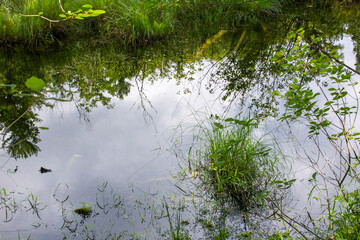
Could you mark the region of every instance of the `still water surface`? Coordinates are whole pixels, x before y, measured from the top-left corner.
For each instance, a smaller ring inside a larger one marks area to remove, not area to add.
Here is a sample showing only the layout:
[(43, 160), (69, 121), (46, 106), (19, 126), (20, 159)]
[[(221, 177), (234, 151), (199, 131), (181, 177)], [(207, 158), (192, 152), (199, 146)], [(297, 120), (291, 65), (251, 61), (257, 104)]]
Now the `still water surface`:
[[(97, 187), (102, 185), (105, 180), (125, 199), (143, 193), (160, 196), (164, 194), (177, 194), (173, 177), (178, 171), (178, 160), (172, 150), (175, 141), (185, 141), (179, 136), (174, 136), (177, 127), (191, 128), (194, 112), (200, 115), (210, 111), (214, 113), (223, 111), (226, 105), (218, 99), (216, 95), (209, 94), (200, 83), (194, 80), (192, 89), (194, 93), (183, 93), (188, 84), (178, 84), (172, 79), (159, 79), (154, 83), (145, 83), (146, 96), (151, 104), (144, 102), (146, 109), (142, 107), (138, 89), (130, 78), (129, 82), (133, 83), (128, 96), (123, 101), (112, 97), (113, 109), (109, 109), (103, 106), (94, 109), (86, 116), (86, 120), (82, 119), (73, 103), (57, 103), (53, 110), (45, 108), (37, 113), (42, 120), (41, 125), (50, 129), (41, 131), (40, 137), (42, 140), (39, 146), (41, 150), (38, 154), (27, 159), (10, 160), (2, 170), (3, 175), (2, 182), (6, 188), (16, 193), (14, 198), (19, 199), (33, 193), (46, 209), (40, 212), (41, 221), (36, 215), (23, 212), (16, 212), (12, 221), (2, 225), (3, 239), (10, 239), (17, 235), (19, 231), (25, 235), (30, 234), (38, 239), (46, 239), (51, 233), (59, 236), (58, 229), (63, 223), (59, 210), (62, 206), (53, 196), (54, 192), (63, 196), (70, 195), (69, 201), (76, 205), (72, 208), (80, 207), (82, 202), (96, 202)], [(47, 226), (33, 233), (32, 222), (39, 222)], [(193, 75), (198, 79), (202, 78), (206, 75), (206, 71), (199, 71)], [(53, 171), (41, 174), (39, 170), (42, 166)], [(182, 146), (187, 147), (191, 142), (191, 136), (187, 136), (188, 142)], [(7, 156), (3, 152), (2, 162), (7, 162)], [(204, 62), (209, 67), (213, 66), (212, 62)], [(16, 173), (11, 172), (17, 165), (18, 169)]]
[[(15, 62), (29, 73), (22, 77), (12, 75), (10, 70), (2, 70), (11, 81), (22, 81), (33, 74), (50, 81), (48, 85), (54, 88), (60, 86), (77, 91), (72, 102), (55, 102), (53, 109), (42, 107), (34, 111), (42, 121), (35, 125), (50, 128), (40, 132), (39, 154), (23, 159), (10, 158), (4, 149), (1, 150), (1, 186), (19, 203), (14, 207), (15, 211), (7, 216), (1, 215), (4, 221), (0, 225), (0, 239), (14, 239), (18, 237), (39, 239), (84, 238), (81, 234), (89, 231), (90, 226), (97, 230), (96, 236), (101, 240), (109, 233), (126, 231), (145, 233), (140, 238), (156, 239), (164, 232), (151, 225), (160, 222), (167, 228), (168, 224), (165, 218), (155, 220), (145, 209), (155, 205), (161, 206), (162, 196), (182, 196), (182, 191), (173, 185), (178, 181), (172, 177), (180, 170), (178, 162), (184, 160), (177, 155), (179, 149), (186, 153), (191, 145), (194, 126), (211, 114), (223, 116), (233, 116), (242, 111), (247, 112), (239, 103), (246, 101), (240, 96), (244, 91), (249, 99), (263, 95), (253, 85), (237, 86), (237, 75), (250, 80), (258, 75), (253, 70), (265, 65), (262, 59), (281, 37), (258, 26), (247, 26), (234, 32), (219, 32), (222, 37), (206, 36), (210, 45), (203, 45), (206, 39), (179, 39), (166, 45), (133, 52), (123, 52), (113, 47), (108, 54), (104, 48), (81, 47), (75, 43), (76, 55), (70, 54), (74, 49), (25, 54), (25, 61), (19, 60), (19, 53), (7, 50), (2, 53), (8, 69), (14, 67), (11, 62)], [(327, 33), (334, 46), (343, 46), (344, 60), (351, 65), (356, 64), (356, 48), (358, 43), (353, 36)], [(286, 154), (296, 155), (296, 147), (288, 143), (287, 129), (282, 128), (272, 118), (257, 131), (261, 134), (271, 131), (274, 137), (287, 148)], [(294, 209), (303, 209), (306, 201), (306, 185), (298, 182), (293, 193)], [(313, 173), (312, 169), (299, 163), (294, 164), (290, 175), (306, 180)], [(86, 206), (89, 202), (98, 210), (89, 218), (83, 219), (70, 211), (81, 207), (83, 202)], [(304, 130), (299, 126), (293, 126), (292, 131), (299, 139), (305, 139)], [(121, 199), (121, 208), (113, 205), (104, 207), (106, 202), (116, 202), (115, 196)], [(64, 224), (64, 219), (78, 219), (78, 226)], [(230, 60), (235, 48), (239, 61)], [(53, 170), (43, 174), (38, 170), (42, 167)], [(266, 37), (270, 38), (267, 45), (262, 44)], [(242, 35), (251, 36), (242, 42)], [(97, 102), (97, 108), (88, 102)], [(114, 227), (108, 230), (113, 222)], [(40, 203), (33, 208), (35, 202)], [(86, 113), (85, 108), (91, 109)]]

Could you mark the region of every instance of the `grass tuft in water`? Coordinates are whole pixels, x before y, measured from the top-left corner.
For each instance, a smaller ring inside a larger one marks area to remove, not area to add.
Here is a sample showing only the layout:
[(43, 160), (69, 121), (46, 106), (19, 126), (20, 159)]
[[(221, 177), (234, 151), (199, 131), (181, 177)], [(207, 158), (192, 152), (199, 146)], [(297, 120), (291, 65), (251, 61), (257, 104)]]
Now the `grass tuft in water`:
[(271, 186), (271, 182), (275, 180), (277, 175), (277, 165), (278, 159), (264, 143), (261, 139), (256, 139), (253, 131), (257, 124), (253, 119), (249, 118), (239, 119), (230, 118), (223, 120), (219, 118), (212, 118), (209, 130), (205, 128), (203, 134), (202, 143), (206, 147), (197, 152), (196, 160), (190, 160), (190, 169), (198, 169), (190, 174), (195, 177), (199, 176), (206, 192), (211, 192), (215, 198), (236, 204), (241, 209), (245, 211), (249, 210), (254, 207), (259, 207), (263, 204), (261, 200), (268, 194)]

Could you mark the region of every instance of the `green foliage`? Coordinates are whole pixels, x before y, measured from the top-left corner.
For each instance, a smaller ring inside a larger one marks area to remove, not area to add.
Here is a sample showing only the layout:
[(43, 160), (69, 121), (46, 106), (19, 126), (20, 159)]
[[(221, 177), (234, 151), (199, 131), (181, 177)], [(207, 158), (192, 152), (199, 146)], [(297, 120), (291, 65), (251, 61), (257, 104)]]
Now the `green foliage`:
[[(323, 186), (334, 185), (341, 191), (331, 200), (323, 197), (322, 201), (326, 202), (328, 224), (327, 229), (333, 236), (343, 239), (359, 239), (359, 212), (356, 206), (359, 204), (359, 191), (350, 191), (353, 185), (359, 186), (360, 180), (358, 172), (360, 139), (356, 121), (359, 110), (358, 100), (358, 83), (353, 77), (355, 70), (339, 60), (336, 52), (328, 52), (320, 46), (321, 40), (313, 35), (308, 39), (304, 37), (306, 33), (302, 28), (289, 34), (288, 38), (293, 44), (290, 49), (281, 48), (272, 59), (278, 66), (281, 73), (292, 73), (292, 82), (284, 92), (276, 91), (272, 93), (284, 100), (286, 109), (279, 120), (283, 121), (303, 123), (307, 126), (310, 140), (320, 137), (329, 141), (334, 150), (334, 154), (341, 156), (339, 158), (333, 157), (324, 160), (325, 165), (320, 167), (316, 162), (309, 157), (310, 162), (315, 169), (322, 169), (313, 174), (309, 181), (315, 183), (309, 194), (309, 199), (317, 191), (321, 197), (325, 191), (328, 195), (329, 188), (320, 187), (316, 176), (320, 174), (324, 181)], [(329, 177), (325, 169), (331, 169), (333, 176)], [(320, 144), (319, 152), (323, 151)], [(335, 165), (338, 170), (333, 170)], [(316, 236), (314, 231), (310, 232)]]
[[(294, 73), (292, 82), (285, 93), (274, 92), (274, 94), (280, 96), (285, 100), (288, 111), (282, 115), (281, 120), (289, 120), (294, 121), (298, 119), (304, 119), (309, 128), (309, 136), (319, 135), (321, 131), (326, 132), (327, 137), (331, 140), (335, 140), (343, 136), (352, 136), (358, 133), (350, 133), (353, 126), (349, 126), (342, 124), (347, 117), (355, 117), (357, 113), (357, 108), (356, 103), (351, 103), (347, 97), (350, 91), (354, 90), (354, 88), (358, 83), (351, 80), (353, 73), (344, 69), (344, 65), (333, 62), (322, 52), (319, 53), (314, 50), (310, 44), (317, 44), (317, 40), (312, 35), (312, 43), (303, 42), (301, 37), (304, 33), (303, 29), (298, 31), (300, 35), (292, 34), (289, 36), (295, 39), (294, 47), (290, 51), (283, 49), (279, 51), (273, 59), (277, 62), (282, 72), (290, 72)], [(342, 131), (336, 132), (330, 132), (329, 129), (333, 127), (337, 127)], [(317, 87), (307, 84), (311, 81), (315, 81)], [(336, 115), (336, 119), (332, 119), (328, 116), (332, 114)], [(323, 102), (319, 102), (319, 96), (326, 100)], [(322, 81), (326, 77), (327, 79)]]
[[(105, 10), (94, 10), (92, 5), (88, 4), (83, 5), (78, 9), (74, 11), (70, 10), (65, 11), (60, 1), (51, 0), (47, 1), (35, 0), (26, 0), (22, 2), (4, 0), (0, 10), (0, 42), (21, 42), (22, 44), (37, 45), (55, 41), (58, 34), (77, 29), (79, 31), (79, 24), (70, 22), (64, 20), (75, 19), (93, 18), (105, 13)], [(87, 25), (85, 24), (82, 28)]]
[(188, 234), (185, 230), (183, 226), (184, 222), (182, 218), (181, 211), (183, 208), (180, 201), (178, 207), (177, 206), (175, 210), (176, 210), (175, 217), (171, 215), (169, 207), (166, 201), (165, 196), (163, 199), (163, 204), (165, 208), (166, 212), (166, 216), (168, 220), (170, 228), (170, 232), (171, 238), (173, 240), (189, 240), (191, 239)]
[(45, 86), (45, 82), (41, 79), (37, 78), (33, 76), (34, 77), (29, 78), (25, 83), (26, 87), (27, 87), (32, 90), (35, 91), (41, 91)]
[[(54, 42), (58, 36), (62, 36), (69, 33), (91, 35), (98, 32), (105, 38), (111, 37), (127, 43), (145, 43), (151, 40), (171, 34), (177, 31), (184, 31), (191, 27), (211, 29), (227, 28), (230, 26), (245, 22), (261, 21), (266, 15), (279, 13), (284, 0), (267, 0), (243, 2), (235, 2), (226, 0), (214, 1), (150, 0), (143, 1), (137, 0), (114, 0), (64, 1), (63, 6), (59, 5), (59, 1), (51, 0), (47, 1), (33, 0), (27, 0), (23, 2), (4, 0), (0, 12), (0, 42), (25, 42), (33, 45), (37, 45), (43, 42)], [(83, 20), (87, 18), (97, 18), (86, 22), (68, 21), (63, 20), (78, 19)], [(99, 9), (94, 10), (93, 6)]]
[(51, 100), (60, 101), (69, 101), (66, 99), (53, 97), (49, 97), (45, 94), (65, 91), (62, 89), (49, 89), (45, 90), (45, 82), (41, 79), (33, 76), (27, 79), (23, 85), (25, 85), (27, 89), (23, 89), (21, 85), (19, 87), (15, 84), (0, 84), (0, 88), (1, 92), (0, 97), (5, 99), (0, 106), (0, 115), (2, 119), (0, 126), (1, 131), (0, 136), (2, 139), (1, 148), (6, 150), (9, 155), (14, 158), (27, 158), (33, 155), (36, 155), (40, 149), (37, 144), (40, 140), (38, 137), (40, 129), (45, 130), (49, 128), (36, 126), (36, 123), (40, 122), (41, 120), (37, 118), (37, 114), (32, 111), (34, 107), (45, 105), (52, 106), (45, 101)]
[(266, 197), (271, 191), (271, 184), (278, 176), (273, 172), (277, 172), (277, 162), (278, 158), (273, 154), (271, 149), (264, 144), (260, 139), (256, 139), (252, 129), (258, 125), (252, 118), (239, 119), (229, 118), (223, 120), (216, 118), (211, 120), (211, 129), (205, 129), (203, 142), (205, 149), (200, 152), (197, 157), (197, 161), (193, 160), (191, 169), (197, 168), (202, 170), (198, 173), (194, 171), (191, 173), (193, 177), (200, 177), (207, 191), (211, 189), (216, 198), (235, 203), (239, 207), (244, 210), (249, 210), (253, 207), (258, 207), (262, 205), (262, 199)]
[(93, 6), (89, 4), (84, 4), (86, 5), (80, 6), (82, 7), (78, 10), (74, 12), (70, 11), (70, 10), (59, 15), (59, 17), (60, 17), (64, 19), (77, 19), (82, 20), (85, 18), (96, 17), (100, 15), (105, 13), (105, 11), (103, 10), (92, 10)]
[(335, 210), (332, 216), (332, 222), (334, 225), (334, 237), (341, 239), (359, 239), (360, 237), (360, 190), (358, 189), (351, 192), (343, 192), (345, 193), (334, 197), (334, 201), (338, 204), (338, 209)]

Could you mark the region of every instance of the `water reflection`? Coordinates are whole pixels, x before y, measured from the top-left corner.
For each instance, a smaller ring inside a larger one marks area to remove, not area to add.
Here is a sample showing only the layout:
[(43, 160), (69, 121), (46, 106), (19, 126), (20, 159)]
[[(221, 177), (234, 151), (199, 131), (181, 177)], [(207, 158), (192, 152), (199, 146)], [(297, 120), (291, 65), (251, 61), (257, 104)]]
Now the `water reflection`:
[[(52, 111), (45, 108), (38, 112), (39, 117), (43, 120), (42, 125), (50, 128), (41, 132), (40, 136), (43, 141), (38, 145), (42, 150), (37, 157), (32, 157), (18, 162), (10, 161), (4, 169), (13, 169), (17, 164), (19, 168), (16, 174), (6, 174), (3, 183), (9, 189), (15, 189), (17, 198), (21, 199), (30, 192), (42, 197), (42, 204), (47, 206), (45, 210), (40, 212), (41, 221), (36, 215), (24, 215), (16, 214), (15, 219), (22, 219), (27, 223), (23, 226), (29, 226), (33, 221), (40, 222), (43, 227), (47, 224), (61, 226), (61, 218), (54, 221), (53, 216), (60, 216), (58, 211), (61, 204), (50, 197), (60, 182), (63, 187), (66, 183), (69, 188), (61, 188), (67, 195), (58, 198), (61, 202), (69, 194), (69, 201), (75, 205), (67, 205), (72, 210), (81, 202), (90, 202), (95, 203), (97, 190), (94, 186), (99, 184), (99, 177), (111, 180), (111, 184), (119, 190), (118, 194), (129, 197), (133, 195), (132, 189), (153, 194), (169, 191), (172, 187), (173, 181), (171, 176), (177, 172), (177, 160), (167, 150), (172, 146), (168, 141), (167, 131), (177, 125), (180, 119), (184, 119), (194, 111), (210, 105), (215, 109), (223, 109), (222, 103), (211, 104), (213, 98), (216, 103), (216, 96), (205, 95), (204, 89), (200, 91), (202, 95), (178, 94), (188, 86), (177, 85), (177, 81), (164, 80), (153, 83), (144, 83), (144, 87), (148, 91), (146, 95), (155, 110), (149, 107), (153, 120), (150, 124), (144, 121), (143, 111), (136, 85), (124, 100), (112, 98), (113, 109), (109, 111), (106, 106), (95, 108), (87, 116), (90, 121), (90, 126), (79, 120), (79, 113), (74, 103), (57, 103)], [(16, 228), (20, 223), (14, 220), (7, 225), (7, 229)], [(43, 174), (39, 172), (40, 167), (52, 169), (51, 173)], [(35, 231), (39, 234), (38, 238), (45, 238), (40, 231)], [(202, 72), (193, 77), (199, 77), (205, 73)]]
[[(2, 131), (7, 130), (7, 134), (3, 134), (1, 164), (3, 186), (13, 192), (2, 192), (2, 203), (9, 203), (21, 199), (19, 205), (3, 205), (1, 210), (8, 214), (3, 220), (10, 222), (0, 228), (14, 232), (1, 237), (13, 240), (19, 230), (22, 237), (31, 235), (37, 239), (60, 238), (64, 236), (76, 239), (107, 236), (109, 232), (115, 236), (143, 231), (142, 220), (148, 224), (144, 234), (154, 236), (163, 233), (161, 229), (150, 230), (156, 224), (168, 226), (168, 214), (176, 215), (178, 210), (167, 212), (165, 203), (170, 200), (156, 198), (164, 193), (177, 194), (172, 177), (178, 170), (178, 160), (173, 154), (172, 147), (177, 144), (187, 153), (193, 136), (172, 135), (174, 127), (190, 129), (202, 116), (211, 113), (235, 115), (242, 110), (241, 104), (250, 105), (249, 98), (261, 118), (275, 113), (278, 107), (272, 95), (266, 93), (286, 87), (292, 73), (284, 74), (270, 60), (278, 46), (291, 46), (292, 42), (285, 42), (284, 37), (290, 24), (303, 25), (309, 34), (324, 34), (322, 46), (330, 51), (342, 49), (338, 41), (346, 35), (358, 40), (358, 27), (349, 16), (357, 12), (348, 8), (346, 18), (342, 18), (340, 12), (334, 11), (332, 17), (323, 18), (324, 14), (311, 13), (284, 21), (246, 26), (236, 31), (219, 31), (218, 38), (209, 37), (211, 44), (202, 44), (198, 39), (172, 40), (148, 49), (131, 49), (124, 51), (114, 47), (96, 48), (74, 43), (55, 52), (37, 53), (3, 51), (0, 56), (1, 84), (15, 84), (18, 92), (25, 93), (29, 91), (24, 85), (25, 80), (33, 75), (45, 80), (49, 89), (61, 89), (59, 93), (47, 96), (73, 100), (65, 103), (37, 99), (32, 96), (14, 97), (10, 86), (1, 86), (0, 117)], [(72, 214), (72, 210), (85, 206), (89, 207), (90, 202), (93, 210), (86, 219)], [(153, 208), (144, 219), (143, 203), (147, 201), (146, 207), (152, 206), (152, 201), (157, 202), (157, 214)], [(212, 224), (205, 221), (208, 215), (204, 214), (202, 220), (197, 223), (204, 229), (210, 229)], [(145, 196), (141, 199), (135, 199), (135, 205), (128, 203), (131, 196), (138, 196), (139, 192)], [(41, 167), (53, 170), (45, 174), (39, 173)], [(358, 57), (358, 44), (355, 40), (353, 50)], [(179, 205), (178, 209), (185, 209), (181, 205), (189, 199), (174, 203)], [(306, 179), (311, 172), (307, 168), (302, 174)], [(241, 231), (247, 225), (238, 219)], [(96, 221), (96, 233), (89, 231)], [(333, 21), (337, 22), (341, 19), (340, 26), (334, 27)], [(107, 180), (111, 181), (111, 186), (103, 187)], [(40, 130), (39, 126), (46, 126), (50, 130)], [(207, 234), (199, 230), (198, 238)], [(217, 217), (232, 215), (219, 213)], [(190, 212), (181, 212), (185, 217)], [(199, 203), (193, 200), (194, 207)], [(314, 17), (310, 21), (308, 14)], [(110, 230), (111, 223), (116, 224)], [(241, 101), (233, 102), (233, 98)]]

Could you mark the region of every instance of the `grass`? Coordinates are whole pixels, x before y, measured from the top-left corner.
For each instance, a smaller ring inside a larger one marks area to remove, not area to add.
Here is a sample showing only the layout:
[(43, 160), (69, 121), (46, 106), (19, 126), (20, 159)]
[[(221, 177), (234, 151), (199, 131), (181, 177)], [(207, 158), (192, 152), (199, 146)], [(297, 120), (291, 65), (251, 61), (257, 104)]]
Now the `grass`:
[[(194, 28), (200, 29), (205, 28), (209, 30), (212, 35), (220, 27), (230, 28), (240, 22), (258, 21), (268, 14), (278, 13), (286, 0), (263, 0), (256, 3), (252, 2), (232, 1), (225, 0), (217, 1), (154, 0), (80, 0), (74, 1), (62, 0), (62, 7), (57, 0), (3, 0), (0, 11), (0, 43), (19, 43), (27, 45), (37, 45), (55, 42), (65, 36), (74, 35), (88, 36), (101, 35), (105, 40), (109, 38), (129, 44), (147, 43), (152, 40), (168, 36), (177, 31), (187, 31)], [(41, 11), (43, 16), (52, 20), (61, 20), (59, 14), (63, 13), (62, 10), (75, 12), (84, 4), (90, 4), (95, 9), (104, 9), (107, 14), (90, 19), (79, 20), (73, 19), (52, 23), (36, 16), (29, 15), (38, 15)]]
[(227, 202), (231, 202), (245, 211), (262, 206), (262, 200), (269, 192), (271, 187), (271, 183), (275, 180), (278, 174), (277, 167), (278, 158), (274, 155), (269, 147), (267, 147), (261, 139), (256, 139), (253, 131), (257, 124), (252, 118), (237, 119), (229, 118), (224, 120), (216, 118), (211, 120), (210, 127), (203, 129), (202, 137), (199, 143), (206, 146), (196, 153), (195, 159), (190, 159), (189, 164), (192, 177), (199, 177), (205, 188), (205, 192), (211, 192), (216, 199)]
[(27, 17), (20, 15), (30, 15), (37, 14), (40, 12), (45, 12), (46, 16), (51, 19), (57, 18), (60, 13), (60, 8), (56, 0), (45, 1), (35, 0), (20, 2), (22, 1), (14, 1), (4, 0), (3, 3), (0, 14), (0, 25), (2, 26), (0, 30), (0, 37), (3, 42), (25, 41), (25, 44), (30, 43), (36, 45), (42, 42), (49, 41), (51, 40), (51, 34), (53, 30), (50, 27), (49, 23), (38, 17)]

